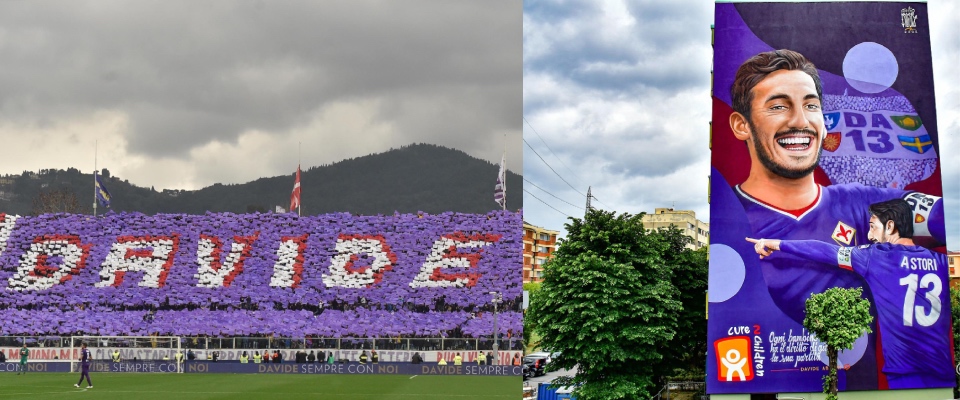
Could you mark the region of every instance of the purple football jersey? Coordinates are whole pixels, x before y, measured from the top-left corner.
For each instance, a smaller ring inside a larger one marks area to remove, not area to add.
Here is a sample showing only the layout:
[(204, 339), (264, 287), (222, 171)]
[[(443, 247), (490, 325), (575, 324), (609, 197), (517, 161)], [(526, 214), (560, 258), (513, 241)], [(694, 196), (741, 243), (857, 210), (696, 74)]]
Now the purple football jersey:
[[(746, 212), (754, 238), (773, 238), (787, 240), (816, 240), (848, 246), (853, 246), (870, 243), (867, 238), (870, 204), (902, 197), (907, 193), (902, 190), (874, 188), (855, 184), (820, 186), (820, 195), (814, 205), (798, 217), (752, 198), (737, 187), (736, 192)], [(837, 268), (835, 264), (826, 264), (789, 255), (783, 254), (774, 257), (766, 258), (760, 261), (762, 274), (771, 297), (775, 304), (790, 318), (802, 324), (806, 299), (813, 293), (820, 293), (832, 287), (856, 288), (865, 286), (862, 278), (854, 272)]]
[(80, 361), (83, 366), (88, 366), (90, 362), (90, 353), (89, 349), (85, 348), (84, 347), (81, 351)]
[(864, 278), (871, 289), (876, 307), (884, 365), (882, 371), (887, 375), (891, 389), (928, 387), (931, 383), (948, 386), (954, 383), (953, 359), (950, 349), (950, 315), (948, 268), (945, 255), (917, 246), (909, 246), (886, 243), (853, 247), (844, 247), (817, 241), (783, 241), (780, 247), (783, 252), (852, 270)]

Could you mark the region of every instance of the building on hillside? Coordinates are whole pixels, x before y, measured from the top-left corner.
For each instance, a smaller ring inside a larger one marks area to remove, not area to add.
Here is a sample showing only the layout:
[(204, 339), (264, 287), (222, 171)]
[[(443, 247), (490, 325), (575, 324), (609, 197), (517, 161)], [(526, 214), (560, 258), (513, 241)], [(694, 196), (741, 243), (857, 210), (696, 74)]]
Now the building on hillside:
[(525, 221), (523, 223), (524, 232), (523, 241), (524, 246), (523, 251), (523, 282), (541, 282), (543, 274), (542, 266), (548, 259), (552, 258), (556, 249), (558, 231), (555, 231), (543, 228), (530, 224)]
[(672, 208), (656, 208), (653, 214), (644, 214), (642, 220), (645, 229), (652, 230), (674, 226), (679, 229), (687, 236), (692, 238), (693, 242), (686, 247), (696, 250), (708, 245), (709, 243), (709, 224), (701, 221), (696, 218), (694, 211), (686, 210), (675, 210)]
[(954, 288), (960, 288), (960, 251), (947, 251), (949, 277), (950, 281), (950, 286)]

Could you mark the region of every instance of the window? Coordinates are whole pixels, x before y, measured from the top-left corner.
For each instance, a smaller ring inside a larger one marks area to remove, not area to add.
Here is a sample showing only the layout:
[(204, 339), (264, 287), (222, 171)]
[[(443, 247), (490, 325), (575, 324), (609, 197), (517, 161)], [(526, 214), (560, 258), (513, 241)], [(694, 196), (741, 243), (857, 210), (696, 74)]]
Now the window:
[(538, 252), (541, 253), (548, 253), (548, 249), (544, 246), (538, 246)]
[(550, 240), (550, 236), (549, 235), (545, 233), (541, 233), (540, 235), (540, 239), (538, 240), (544, 241), (548, 241)]

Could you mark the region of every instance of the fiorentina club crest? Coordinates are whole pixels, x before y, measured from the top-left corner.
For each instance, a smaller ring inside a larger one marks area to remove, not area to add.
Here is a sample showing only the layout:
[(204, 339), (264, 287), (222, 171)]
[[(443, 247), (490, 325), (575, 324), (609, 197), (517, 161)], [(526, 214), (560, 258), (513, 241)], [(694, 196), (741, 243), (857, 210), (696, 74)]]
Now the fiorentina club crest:
[(917, 33), (916, 25), (917, 17), (915, 11), (912, 7), (908, 7), (901, 10), (901, 24), (904, 29), (904, 33)]
[(838, 243), (846, 245), (850, 245), (854, 237), (855, 233), (855, 229), (849, 225), (839, 220), (838, 223), (831, 237)]

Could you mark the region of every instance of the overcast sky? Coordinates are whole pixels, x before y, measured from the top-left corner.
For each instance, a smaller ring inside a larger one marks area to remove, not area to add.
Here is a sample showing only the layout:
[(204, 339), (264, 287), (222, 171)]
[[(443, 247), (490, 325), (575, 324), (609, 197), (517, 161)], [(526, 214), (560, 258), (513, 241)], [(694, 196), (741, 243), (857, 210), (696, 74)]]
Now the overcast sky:
[[(568, 215), (582, 217), (587, 187), (591, 185), (596, 207), (635, 214), (663, 206), (695, 211), (699, 220), (710, 221), (707, 200), (707, 177), (709, 173), (708, 124), (711, 118), (710, 75), (712, 56), (709, 27), (713, 22), (714, 2), (701, 0), (664, 1), (660, 0), (580, 0), (536, 1), (525, 2), (523, 28), (524, 139), (570, 184), (566, 184), (524, 144), (525, 206), (525, 221), (562, 232)], [(942, 166), (949, 250), (960, 250), (960, 135), (960, 6), (954, 1), (932, 0), (928, 3)]]
[(300, 141), (304, 169), (419, 142), (455, 148), (497, 164), (506, 146), (508, 169), (521, 172), (522, 7), (520, 1), (502, 0), (475, 2), (435, 0), (374, 1), (95, 1), (0, 1), (0, 137), (0, 174), (73, 167), (89, 174), (94, 168), (95, 144), (98, 140), (98, 167), (140, 186), (194, 190), (217, 182), (236, 183), (295, 172)]

